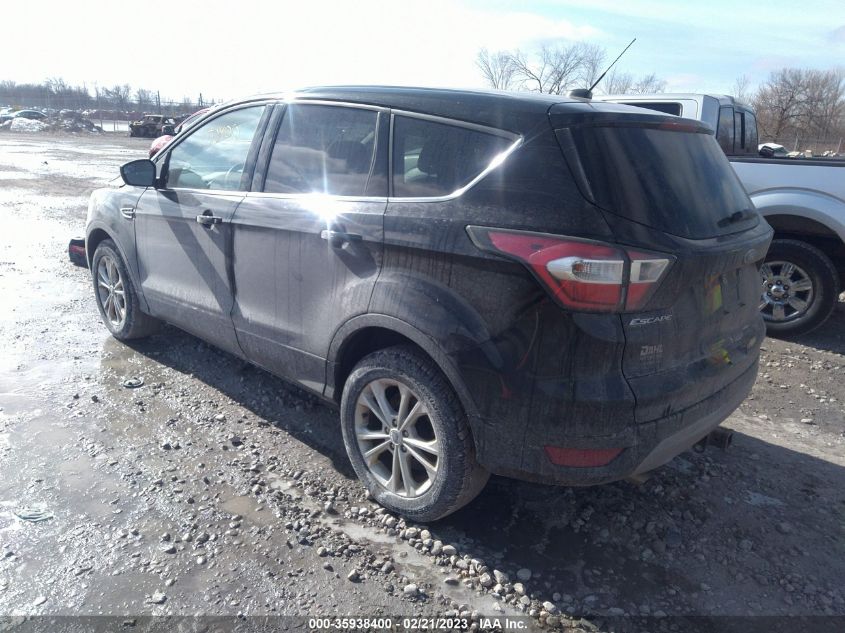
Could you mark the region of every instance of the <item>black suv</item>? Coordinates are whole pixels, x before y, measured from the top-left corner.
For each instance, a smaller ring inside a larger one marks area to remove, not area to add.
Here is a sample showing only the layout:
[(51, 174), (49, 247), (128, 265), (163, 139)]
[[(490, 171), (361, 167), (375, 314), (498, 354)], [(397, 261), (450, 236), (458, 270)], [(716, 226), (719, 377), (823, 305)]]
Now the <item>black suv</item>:
[(167, 321), (339, 405), (342, 434), (353, 466), (374, 497), (386, 507), (415, 519), (434, 520), (462, 507), (482, 489), (490, 473), (568, 485), (598, 484), (653, 470), (707, 434), (737, 407), (754, 384), (764, 327), (758, 311), (760, 266), (773, 232), (755, 211), (708, 127), (696, 122), (618, 105), (552, 96), (388, 87), (334, 87), (253, 98), (219, 107), (153, 159), (128, 162), (120, 171), (127, 186), (93, 193), (86, 235), (95, 292), (104, 323), (118, 340), (140, 337)]

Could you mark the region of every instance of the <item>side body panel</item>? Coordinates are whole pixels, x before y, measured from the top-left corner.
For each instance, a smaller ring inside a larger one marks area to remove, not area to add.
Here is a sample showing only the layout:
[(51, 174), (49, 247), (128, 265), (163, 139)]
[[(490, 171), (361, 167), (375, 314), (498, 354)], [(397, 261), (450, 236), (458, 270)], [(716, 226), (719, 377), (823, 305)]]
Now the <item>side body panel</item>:
[[(326, 356), (332, 335), (345, 320), (366, 312), (382, 259), (382, 223), (386, 202), (318, 201), (279, 197), (268, 194), (249, 194), (234, 218), (233, 272), (236, 296), (232, 317), (240, 346), (251, 361), (275, 373), (289, 378), (318, 393), (322, 393), (325, 379)], [(359, 235), (361, 239), (333, 249), (320, 233), (330, 227)]]

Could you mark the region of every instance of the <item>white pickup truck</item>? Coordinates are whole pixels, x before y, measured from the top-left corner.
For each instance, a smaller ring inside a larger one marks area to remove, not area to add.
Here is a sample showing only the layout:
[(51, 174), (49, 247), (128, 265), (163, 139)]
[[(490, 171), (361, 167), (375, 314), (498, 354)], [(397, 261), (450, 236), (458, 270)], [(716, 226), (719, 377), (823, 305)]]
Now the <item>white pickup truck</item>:
[(705, 121), (716, 130), (717, 139), (756, 207), (774, 229), (775, 237), (761, 271), (763, 287), (761, 308), (769, 334), (787, 336), (808, 332), (825, 321), (836, 305), (840, 289), (845, 287), (845, 160), (766, 158), (758, 155), (757, 123), (752, 109), (728, 96), (697, 94), (654, 94), (650, 95), (608, 95), (595, 98)]

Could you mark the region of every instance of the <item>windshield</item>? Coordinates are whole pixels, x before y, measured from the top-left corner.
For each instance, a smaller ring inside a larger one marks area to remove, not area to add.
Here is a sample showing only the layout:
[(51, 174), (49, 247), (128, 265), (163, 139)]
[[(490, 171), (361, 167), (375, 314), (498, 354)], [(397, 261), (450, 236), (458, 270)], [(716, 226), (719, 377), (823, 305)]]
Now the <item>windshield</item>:
[(692, 133), (647, 126), (610, 126), (606, 127), (577, 127), (570, 130), (596, 205), (633, 221), (682, 237), (698, 239), (713, 237), (746, 229), (758, 223), (758, 217), (749, 198), (713, 136), (705, 133)]

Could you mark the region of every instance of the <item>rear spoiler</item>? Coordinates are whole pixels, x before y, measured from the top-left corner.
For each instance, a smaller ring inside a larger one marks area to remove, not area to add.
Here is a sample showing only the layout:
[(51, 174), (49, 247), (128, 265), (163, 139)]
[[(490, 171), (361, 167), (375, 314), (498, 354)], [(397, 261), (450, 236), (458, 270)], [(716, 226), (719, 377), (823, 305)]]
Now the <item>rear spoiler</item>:
[(707, 124), (702, 121), (658, 113), (651, 113), (643, 109), (606, 102), (567, 102), (552, 105), (547, 112), (553, 129), (581, 127), (645, 127), (690, 133), (698, 133), (714, 135), (715, 131)]

